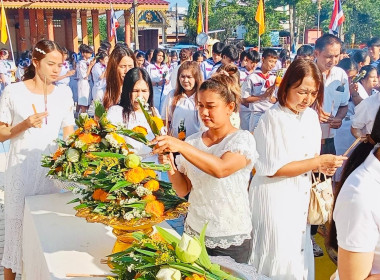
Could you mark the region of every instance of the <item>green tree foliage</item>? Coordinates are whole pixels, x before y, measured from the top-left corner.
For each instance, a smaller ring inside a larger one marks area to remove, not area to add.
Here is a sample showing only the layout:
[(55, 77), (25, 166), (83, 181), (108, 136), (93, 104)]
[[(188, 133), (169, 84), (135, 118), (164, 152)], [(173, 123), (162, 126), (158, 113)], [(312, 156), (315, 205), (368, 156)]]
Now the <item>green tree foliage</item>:
[[(247, 32), (245, 38), (246, 44), (253, 45), (257, 45), (258, 36), (257, 35), (258, 25), (254, 18), (258, 4), (258, 0), (210, 0), (209, 9), (209, 30), (225, 29), (225, 32), (218, 34), (218, 38), (222, 41), (227, 38), (233, 37), (235, 29), (238, 25), (245, 25)], [(291, 9), (295, 4), (295, 12), (293, 21), (294, 27), (295, 37), (298, 43), (303, 43), (304, 31), (311, 28), (317, 28), (317, 21), (318, 9), (317, 4), (309, 0), (265, 0), (265, 18), (266, 32), (261, 38), (261, 42), (264, 47), (270, 45), (269, 32), (275, 30), (283, 30), (280, 23), (289, 20), (289, 16), (279, 8), (289, 5)], [(365, 42), (372, 37), (380, 36), (380, 7), (379, 0), (342, 0), (343, 8), (346, 20), (343, 26), (343, 30), (345, 41), (348, 45)], [(196, 30), (198, 7), (199, 0), (188, 0), (189, 4), (189, 12), (186, 22), (186, 26), (189, 38), (194, 40), (196, 36)], [(333, 8), (333, 0), (321, 0), (320, 25), (321, 31), (327, 34)]]

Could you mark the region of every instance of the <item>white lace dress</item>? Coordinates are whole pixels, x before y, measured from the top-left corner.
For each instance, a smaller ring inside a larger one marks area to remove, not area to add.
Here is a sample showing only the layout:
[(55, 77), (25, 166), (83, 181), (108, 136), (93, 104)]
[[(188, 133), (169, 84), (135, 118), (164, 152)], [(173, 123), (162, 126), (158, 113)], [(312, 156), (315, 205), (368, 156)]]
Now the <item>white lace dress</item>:
[(185, 230), (188, 234), (198, 236), (205, 224), (208, 223), (206, 234), (206, 247), (213, 248), (219, 247), (225, 249), (230, 247), (231, 245), (238, 246), (242, 245), (244, 241), (251, 238), (252, 227), (248, 196), (248, 185), (252, 168), (257, 157), (254, 138), (248, 131), (238, 130), (224, 138), (220, 143), (207, 147), (202, 140), (202, 131), (192, 135), (185, 140), (196, 148), (207, 153), (220, 157), (227, 152), (239, 153), (245, 156), (251, 162), (246, 167), (238, 171), (227, 177), (219, 179), (207, 174), (196, 167), (188, 161), (182, 155), (176, 158), (178, 170), (189, 178), (192, 184), (192, 188), (189, 197), (190, 204), (185, 226)]
[[(74, 125), (72, 92), (69, 87), (65, 86), (55, 87), (53, 92), (47, 96), (47, 107), (49, 114), (47, 118), (47, 126), (44, 121), (41, 128), (30, 128), (11, 140), (7, 161), (5, 176), (5, 238), (3, 259), (1, 264), (7, 268), (11, 268), (13, 272), (22, 273), (22, 228), (24, 205), (24, 200), (26, 196), (46, 194), (54, 193), (59, 191), (50, 180), (46, 177), (47, 169), (40, 166), (42, 155), (53, 153), (56, 149), (56, 145), (53, 141), (58, 137), (61, 127), (65, 127)], [(23, 82), (19, 82), (6, 87), (1, 97), (0, 106), (0, 122), (6, 123), (13, 126), (17, 125), (34, 113), (32, 104), (35, 105), (37, 112), (44, 112), (44, 96), (32, 93), (28, 90)]]
[(291, 162), (312, 158), (320, 152), (321, 131), (318, 117), (316, 112), (309, 108), (298, 116), (285, 107), (276, 104), (262, 116), (255, 131), (254, 136), (256, 140), (259, 157), (255, 166), (256, 173), (252, 180), (249, 191), (252, 213), (253, 245), (250, 263), (257, 269), (259, 273), (268, 276), (272, 279), (287, 280), (314, 280), (314, 262), (312, 245), (310, 237), (310, 227), (307, 223), (307, 216), (310, 197), (311, 175), (310, 171), (294, 177), (271, 177), (282, 167)]

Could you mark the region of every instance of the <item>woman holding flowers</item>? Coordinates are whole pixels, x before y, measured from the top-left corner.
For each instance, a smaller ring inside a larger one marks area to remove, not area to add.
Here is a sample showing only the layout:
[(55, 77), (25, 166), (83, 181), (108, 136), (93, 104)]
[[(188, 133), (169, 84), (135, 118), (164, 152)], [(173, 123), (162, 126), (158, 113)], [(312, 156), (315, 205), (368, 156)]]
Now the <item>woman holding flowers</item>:
[(125, 46), (120, 45), (115, 47), (111, 54), (110, 54), (106, 70), (105, 78), (107, 83), (106, 82), (106, 86), (103, 101), (103, 105), (107, 111), (111, 106), (119, 104), (123, 85), (124, 78), (129, 70), (137, 66), (137, 62), (132, 50)]
[(37, 43), (32, 53), (32, 64), (25, 70), (24, 81), (7, 86), (4, 91), (0, 103), (0, 141), (11, 140), (5, 175), (5, 237), (3, 258), (1, 263), (4, 267), (4, 280), (15, 279), (15, 273), (22, 273), (22, 228), (24, 201), (25, 196), (53, 193), (59, 191), (46, 176), (46, 169), (41, 167), (41, 158), (43, 154), (49, 154), (56, 150), (54, 143), (62, 127), (64, 138), (72, 133), (74, 124), (72, 92), (68, 86), (59, 86), (53, 85), (60, 73), (63, 62), (63, 51), (54, 41), (44, 40)]
[[(153, 111), (153, 115), (159, 115), (157, 110), (153, 106), (153, 92), (151, 79), (145, 69), (136, 67), (130, 70), (125, 76), (119, 105), (115, 105), (109, 108), (107, 115), (108, 120), (115, 125), (121, 125), (136, 132), (144, 134), (148, 140), (152, 140), (154, 136), (144, 115), (139, 104), (138, 100), (149, 105), (149, 106)], [(129, 144), (133, 146), (133, 152), (147, 162), (157, 162), (157, 156), (151, 156), (151, 148), (144, 144), (128, 137), (124, 137), (125, 141)], [(155, 120), (159, 120), (157, 116)]]
[[(153, 153), (161, 155), (162, 162), (170, 162), (172, 167), (169, 178), (179, 196), (189, 195), (190, 206), (185, 224), (185, 232), (191, 235), (199, 235), (204, 225), (208, 223), (205, 242), (210, 255), (227, 255), (242, 263), (248, 261), (251, 244), (251, 232), (252, 228), (247, 189), (253, 165), (256, 159), (255, 144), (253, 136), (247, 131), (239, 130), (233, 127), (230, 121), (231, 114), (237, 111), (240, 103), (240, 89), (236, 85), (236, 80), (227, 73), (213, 75), (200, 86), (197, 99), (199, 114), (208, 131), (196, 133), (187, 138), (185, 142), (171, 136), (159, 136), (155, 138), (156, 144)], [(182, 155), (176, 158), (177, 168), (174, 166), (172, 153), (178, 152)]]
[(317, 111), (320, 111), (323, 101), (323, 77), (315, 63), (311, 61), (300, 59), (293, 62), (286, 72), (278, 91), (278, 97), (279, 103), (275, 105), (262, 116), (254, 133), (259, 157), (255, 166), (256, 172), (249, 189), (252, 214), (253, 244), (250, 262), (259, 272), (273, 279), (290, 279), (295, 280), (314, 279), (314, 261), (312, 245), (310, 235), (310, 225), (306, 225), (310, 195), (310, 189), (312, 185), (311, 176), (311, 171), (320, 171), (327, 175), (332, 176), (337, 168), (341, 166), (345, 157), (327, 154), (319, 156), (321, 141), (321, 131)]
[[(163, 106), (161, 112), (163, 119), (167, 121), (169, 125), (169, 134), (182, 140), (183, 140), (187, 137), (199, 131), (200, 129), (200, 125), (198, 111), (196, 107), (197, 93), (202, 82), (202, 77), (199, 66), (196, 62), (188, 61), (184, 61), (179, 68), (177, 78), (177, 87), (166, 98)], [(166, 120), (166, 116), (169, 118)]]

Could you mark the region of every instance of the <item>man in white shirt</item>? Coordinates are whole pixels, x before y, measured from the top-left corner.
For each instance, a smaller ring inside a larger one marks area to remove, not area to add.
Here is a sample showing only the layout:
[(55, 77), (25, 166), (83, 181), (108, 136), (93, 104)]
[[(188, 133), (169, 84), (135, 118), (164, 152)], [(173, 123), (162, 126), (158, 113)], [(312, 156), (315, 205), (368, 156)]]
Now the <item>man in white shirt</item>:
[(335, 36), (330, 34), (326, 34), (316, 40), (315, 51), (316, 64), (323, 74), (324, 84), (324, 97), (323, 112), (320, 116), (322, 135), (322, 139), (321, 154), (336, 154), (334, 142), (335, 130), (339, 128), (348, 111), (348, 102), (350, 97), (348, 79), (347, 75), (344, 70), (336, 66), (338, 63), (342, 45), (341, 40)]
[[(316, 63), (323, 75), (324, 85), (324, 94), (323, 111), (320, 115), (320, 119), (322, 132), (321, 147), (321, 154), (336, 154), (336, 151), (334, 142), (335, 130), (341, 127), (342, 121), (346, 116), (348, 109), (348, 104), (350, 96), (349, 90), (348, 77), (344, 70), (335, 66), (338, 64), (341, 52), (342, 44), (341, 40), (335, 36), (330, 34), (326, 34), (316, 40), (314, 56), (316, 59)], [(313, 251), (315, 257), (323, 256), (323, 251), (315, 241), (314, 237), (318, 231), (318, 226), (312, 224), (311, 229), (311, 233), (313, 244)]]
[(205, 80), (209, 78), (210, 73), (215, 65), (219, 63), (220, 65), (222, 57), (221, 54), (225, 45), (222, 43), (218, 42), (214, 44), (212, 48), (212, 57), (207, 59), (206, 61), (202, 62), (201, 67), (203, 78)]

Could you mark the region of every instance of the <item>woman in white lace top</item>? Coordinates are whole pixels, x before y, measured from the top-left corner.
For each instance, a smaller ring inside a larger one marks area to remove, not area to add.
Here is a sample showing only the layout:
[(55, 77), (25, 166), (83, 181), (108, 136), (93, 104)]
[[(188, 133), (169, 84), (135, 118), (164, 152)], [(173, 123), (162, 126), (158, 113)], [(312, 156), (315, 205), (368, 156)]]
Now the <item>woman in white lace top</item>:
[[(198, 96), (199, 115), (204, 124), (209, 129), (205, 132), (198, 132), (187, 138), (185, 142), (169, 136), (162, 136), (156, 137), (157, 143), (153, 152), (159, 154), (170, 152), (170, 155), (161, 155), (162, 162), (171, 162), (172, 168), (169, 177), (178, 195), (183, 196), (189, 194), (190, 205), (185, 225), (185, 233), (198, 236), (204, 225), (208, 223), (206, 234), (206, 245), (210, 255), (227, 255), (239, 262), (247, 262), (251, 243), (251, 230), (250, 215), (247, 189), (252, 168), (256, 158), (254, 137), (247, 131), (239, 130), (233, 127), (230, 121), (231, 114), (237, 111), (240, 99), (240, 88), (230, 73), (225, 72), (224, 74), (218, 74), (201, 84)], [(172, 152), (178, 152), (182, 155), (177, 158), (177, 168), (173, 167)]]

